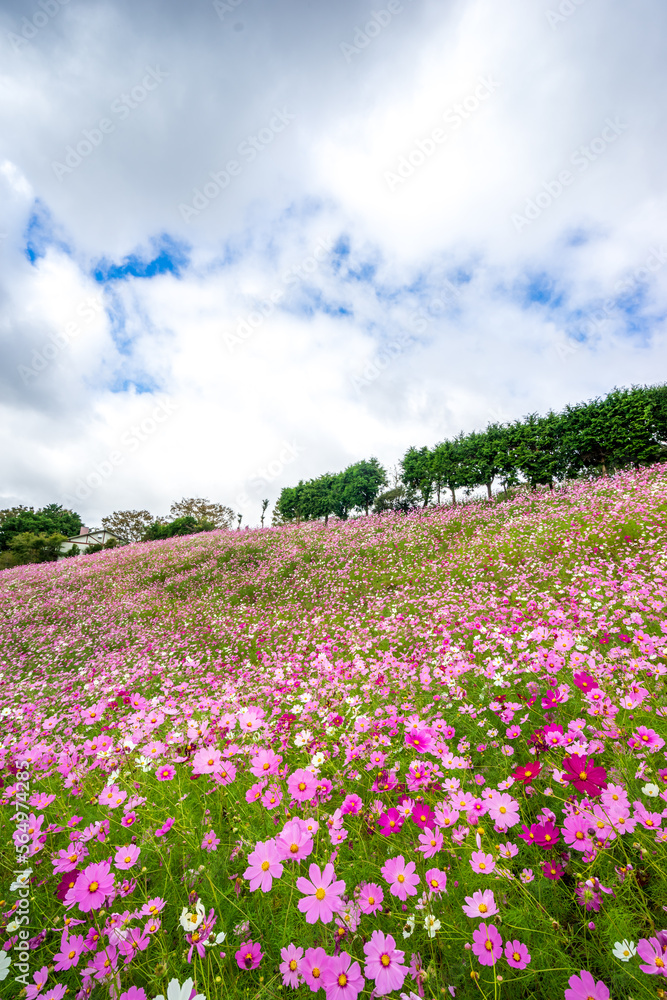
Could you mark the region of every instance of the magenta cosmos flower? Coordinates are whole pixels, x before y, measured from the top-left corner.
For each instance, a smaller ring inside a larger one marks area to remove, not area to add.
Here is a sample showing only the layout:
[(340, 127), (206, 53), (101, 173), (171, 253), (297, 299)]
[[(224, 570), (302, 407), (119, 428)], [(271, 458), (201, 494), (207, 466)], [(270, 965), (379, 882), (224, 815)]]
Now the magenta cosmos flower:
[(505, 957), (509, 965), (513, 968), (521, 970), (527, 967), (531, 960), (531, 956), (528, 952), (527, 947), (518, 940), (507, 941), (505, 945)]
[(601, 981), (596, 981), (590, 973), (585, 970), (581, 970), (579, 976), (574, 975), (569, 978), (569, 989), (566, 989), (564, 995), (566, 1000), (609, 1000), (610, 993), (606, 985)]
[(235, 955), (238, 967), (243, 970), (249, 970), (257, 968), (261, 962), (263, 956), (260, 943), (255, 943), (250, 939), (241, 944)]
[(322, 872), (316, 863), (309, 866), (310, 880), (303, 877), (297, 879), (296, 885), (300, 892), (304, 893), (304, 898), (298, 901), (298, 909), (305, 914), (307, 923), (314, 923), (319, 919), (325, 924), (332, 920), (334, 912), (338, 911), (341, 902), (340, 897), (345, 888), (345, 882), (341, 880), (333, 881), (335, 876), (333, 864), (328, 863)]
[(375, 981), (375, 988), (377, 995), (382, 996), (402, 987), (409, 968), (403, 964), (404, 952), (396, 949), (396, 943), (392, 935), (384, 935), (380, 930), (374, 930), (369, 941), (363, 946), (366, 957), (365, 973), (367, 977)]
[(299, 802), (303, 802), (311, 800), (316, 795), (318, 781), (312, 773), (305, 769), (298, 769), (288, 778), (288, 789), (291, 796)]
[(168, 781), (172, 780), (175, 776), (175, 769), (170, 765), (162, 765), (156, 770), (155, 774), (158, 780), (163, 781)]
[(72, 897), (73, 902), (77, 903), (82, 912), (87, 912), (101, 907), (106, 897), (113, 890), (114, 882), (114, 876), (110, 869), (110, 864), (106, 862), (89, 864), (79, 875), (73, 888)]
[(395, 808), (391, 808), (380, 816), (378, 821), (379, 827), (379, 831), (382, 835), (387, 836), (399, 831), (404, 822), (404, 816)]
[(283, 866), (280, 862), (278, 851), (274, 840), (269, 840), (265, 842), (258, 842), (255, 848), (248, 856), (248, 865), (243, 876), (250, 881), (250, 891), (254, 892), (260, 887), (264, 893), (271, 890), (273, 878), (279, 879), (283, 872)]
[(603, 767), (595, 766), (592, 758), (573, 754), (563, 760), (564, 777), (573, 784), (576, 790), (588, 796), (597, 797), (606, 786), (606, 772)]
[(326, 992), (326, 1000), (355, 1000), (359, 993), (364, 988), (365, 980), (361, 974), (360, 965), (356, 962), (352, 963), (349, 953), (343, 952), (340, 956), (327, 958), (327, 962), (322, 971), (322, 983)]
[(501, 957), (503, 952), (501, 936), (494, 925), (488, 925), (483, 922), (473, 932), (473, 941), (472, 950), (482, 965), (495, 965), (496, 961)]
[(498, 913), (498, 910), (492, 890), (481, 890), (473, 893), (473, 896), (465, 896), (466, 904), (461, 907), (465, 914), (472, 918), (484, 917), (485, 919)]
[(408, 895), (412, 896), (417, 894), (416, 886), (420, 883), (419, 877), (415, 872), (416, 865), (413, 861), (406, 864), (404, 857), (400, 855), (395, 858), (389, 859), (381, 869), (381, 873), (390, 886), (390, 894), (397, 896), (403, 903)]

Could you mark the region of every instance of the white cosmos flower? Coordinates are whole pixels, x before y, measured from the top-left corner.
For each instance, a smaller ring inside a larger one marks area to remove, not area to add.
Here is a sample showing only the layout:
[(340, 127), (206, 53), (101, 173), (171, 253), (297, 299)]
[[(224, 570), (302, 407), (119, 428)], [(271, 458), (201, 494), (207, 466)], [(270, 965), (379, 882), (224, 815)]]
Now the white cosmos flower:
[[(169, 984), (167, 991), (167, 1000), (190, 1000), (190, 996), (193, 988), (193, 979), (189, 977), (181, 986), (176, 979), (172, 979)], [(206, 1000), (205, 994), (198, 994), (192, 1000)], [(165, 1000), (164, 995), (158, 995), (154, 1000)]]
[(660, 794), (660, 790), (658, 786), (652, 783), (648, 783), (642, 787), (641, 791), (646, 795), (650, 797), (656, 797)]
[(322, 751), (318, 751), (311, 759), (311, 764), (317, 767), (324, 763), (325, 757)]
[(29, 879), (32, 872), (32, 868), (28, 868), (19, 874), (14, 882), (10, 886), (10, 892), (14, 892), (22, 888), (26, 888), (29, 883)]
[(437, 930), (439, 930), (441, 926), (441, 922), (432, 915), (428, 915), (425, 919), (424, 926), (428, 934), (429, 938), (434, 938)]
[(415, 927), (416, 919), (414, 915), (410, 915), (407, 919), (404, 927), (402, 932), (404, 940), (410, 937), (414, 931)]
[(195, 911), (190, 911), (187, 906), (183, 908), (179, 921), (185, 932), (190, 933), (198, 928), (205, 916), (205, 909), (201, 900), (198, 900), (195, 907)]
[(295, 746), (300, 747), (305, 745), (312, 740), (313, 736), (311, 731), (306, 729), (302, 729), (297, 735), (294, 740)]
[(622, 942), (615, 942), (612, 954), (621, 961), (627, 962), (635, 955), (637, 950), (634, 942), (630, 941), (624, 939)]
[(11, 964), (11, 960), (7, 953), (4, 949), (0, 949), (0, 981), (4, 980), (8, 975)]

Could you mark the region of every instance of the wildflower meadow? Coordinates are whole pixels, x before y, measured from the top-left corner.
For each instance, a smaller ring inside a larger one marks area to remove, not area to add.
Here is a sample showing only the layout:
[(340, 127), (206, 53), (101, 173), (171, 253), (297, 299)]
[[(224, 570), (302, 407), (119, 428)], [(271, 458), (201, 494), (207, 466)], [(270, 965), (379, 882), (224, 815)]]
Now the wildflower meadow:
[(1, 997), (33, 1000), (244, 998), (483, 998), (487, 1000), (646, 1000), (667, 995), (667, 546), (667, 467), (659, 466), (461, 505), (248, 531), (219, 530), (0, 573)]

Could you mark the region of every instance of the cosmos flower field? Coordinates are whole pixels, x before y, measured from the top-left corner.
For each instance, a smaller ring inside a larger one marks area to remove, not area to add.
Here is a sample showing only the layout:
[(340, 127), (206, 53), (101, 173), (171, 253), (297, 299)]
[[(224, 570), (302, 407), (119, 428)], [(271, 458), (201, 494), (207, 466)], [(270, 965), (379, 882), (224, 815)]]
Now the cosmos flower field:
[(216, 531), (0, 573), (1, 997), (190, 1000), (194, 998), (486, 998), (490, 1000), (640, 1000), (667, 995), (667, 467), (659, 466), (545, 492), (415, 512), (243, 532)]

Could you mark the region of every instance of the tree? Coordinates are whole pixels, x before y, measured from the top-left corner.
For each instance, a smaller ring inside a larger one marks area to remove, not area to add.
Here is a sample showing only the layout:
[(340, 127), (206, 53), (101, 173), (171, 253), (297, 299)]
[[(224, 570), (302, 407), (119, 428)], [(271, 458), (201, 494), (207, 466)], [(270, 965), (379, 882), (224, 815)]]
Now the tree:
[(264, 523), (266, 511), (269, 505), (269, 500), (265, 498), (262, 502), (261, 525), (262, 529), (264, 527)]
[(508, 463), (503, 461), (507, 453), (505, 428), (495, 423), (488, 425), (484, 432), (475, 431), (459, 437), (459, 446), (461, 457), (461, 483), (469, 489), (485, 486), (487, 490), (487, 497), (491, 499), (493, 482), (500, 475), (508, 472)]
[(63, 543), (67, 541), (67, 537), (60, 532), (44, 533), (22, 532), (12, 538), (8, 547), (10, 552), (19, 564), (34, 563), (57, 560)]
[(144, 541), (161, 540), (177, 536), (184, 536), (208, 530), (213, 530), (213, 525), (205, 522), (198, 522), (193, 515), (185, 515), (166, 523), (157, 521), (150, 525), (145, 533), (144, 537)]
[(203, 498), (184, 498), (180, 501), (172, 504), (170, 510), (170, 519), (174, 519), (185, 516), (193, 516), (198, 523), (209, 522), (216, 528), (231, 528), (236, 515), (232, 509), (219, 503), (215, 503)]
[(432, 473), (435, 482), (448, 488), (452, 495), (452, 505), (457, 505), (456, 489), (468, 485), (462, 469), (462, 462), (463, 458), (461, 441), (459, 437), (453, 441), (444, 441), (435, 446), (431, 456), (431, 465)]
[(41, 509), (36, 511), (31, 507), (20, 506), (6, 510), (0, 512), (0, 550), (8, 549), (11, 541), (15, 536), (25, 533), (49, 535), (57, 532), (67, 537), (78, 534), (82, 523), (78, 514), (57, 504), (51, 504)]
[(405, 513), (418, 507), (419, 499), (417, 492), (411, 487), (403, 485), (398, 485), (383, 493), (379, 494), (374, 503), (373, 508), (374, 513), (383, 513), (391, 511)]
[(373, 457), (371, 459), (359, 461), (346, 469), (344, 474), (346, 478), (345, 489), (347, 493), (347, 498), (351, 509), (363, 509), (368, 516), (369, 508), (379, 493), (381, 487), (387, 485), (387, 477), (386, 472), (377, 459)]
[(553, 482), (564, 478), (568, 470), (568, 458), (564, 447), (565, 433), (565, 421), (561, 415), (550, 411), (546, 416), (531, 414), (522, 421), (515, 421), (508, 429), (508, 444), (512, 461), (533, 489), (540, 485), (548, 485), (553, 489)]
[[(403, 483), (410, 489), (419, 491), (423, 501), (422, 506), (426, 507), (430, 500), (436, 483), (432, 461), (432, 454), (428, 447), (424, 446), (420, 450), (412, 445), (400, 461)], [(439, 503), (440, 488), (438, 484), (438, 501)]]
[(101, 522), (103, 528), (130, 542), (138, 542), (142, 540), (149, 526), (157, 520), (152, 516), (148, 510), (123, 510), (114, 512), (110, 515), (103, 517)]

